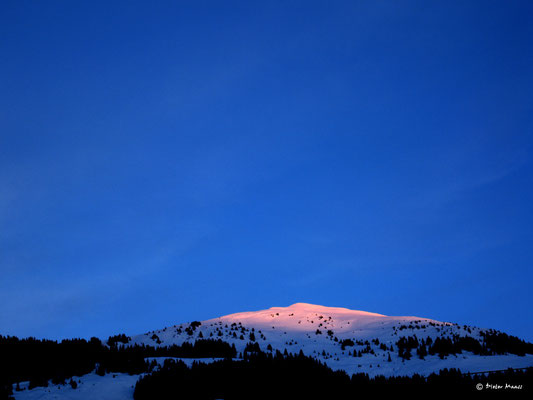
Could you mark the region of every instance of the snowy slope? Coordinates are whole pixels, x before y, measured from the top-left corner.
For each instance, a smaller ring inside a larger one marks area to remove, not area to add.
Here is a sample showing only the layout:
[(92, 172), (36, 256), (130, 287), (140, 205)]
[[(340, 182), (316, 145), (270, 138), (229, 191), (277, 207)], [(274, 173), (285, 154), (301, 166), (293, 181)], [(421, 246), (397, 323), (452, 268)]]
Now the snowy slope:
[(108, 400), (129, 400), (133, 399), (134, 386), (139, 377), (138, 375), (131, 375), (118, 373), (102, 376), (92, 373), (74, 379), (78, 385), (75, 390), (69, 385), (51, 385), (48, 387), (37, 387), (30, 390), (27, 389), (29, 382), (26, 382), (20, 385), (21, 391), (13, 391), (16, 400), (51, 400), (55, 399), (68, 400), (85, 400), (89, 399)]
[[(276, 350), (298, 353), (300, 350), (306, 355), (314, 357), (324, 362), (333, 369), (341, 369), (350, 374), (364, 372), (370, 375), (411, 375), (415, 373), (426, 375), (444, 368), (458, 368), (465, 372), (473, 372), (533, 366), (533, 356), (500, 355), (494, 356), (480, 356), (464, 352), (456, 356), (452, 355), (442, 359), (437, 356), (426, 356), (423, 361), (415, 355), (409, 360), (404, 360), (397, 355), (396, 343), (400, 337), (406, 337), (415, 335), (419, 338), (449, 337), (454, 334), (473, 337), (479, 340), (482, 329), (417, 317), (396, 317), (360, 311), (301, 303), (297, 303), (287, 307), (273, 307), (266, 310), (238, 313), (204, 321), (199, 325), (186, 323), (132, 337), (130, 344), (143, 344), (155, 346), (162, 346), (192, 342), (201, 338), (221, 339), (235, 345), (238, 352), (242, 352), (247, 344), (254, 338), (264, 352), (269, 344)], [(351, 339), (356, 345), (342, 348), (341, 341)], [(359, 357), (353, 357), (353, 350), (364, 353)], [(365, 353), (365, 349), (371, 349), (372, 353)], [(389, 350), (392, 345), (396, 351)], [(387, 361), (390, 353), (391, 361)]]

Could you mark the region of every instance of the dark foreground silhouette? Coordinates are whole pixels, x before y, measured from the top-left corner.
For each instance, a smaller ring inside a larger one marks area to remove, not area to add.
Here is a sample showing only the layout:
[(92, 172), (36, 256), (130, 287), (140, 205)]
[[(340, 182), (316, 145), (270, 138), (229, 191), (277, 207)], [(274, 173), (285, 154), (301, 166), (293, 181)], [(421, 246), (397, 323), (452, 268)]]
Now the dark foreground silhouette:
[[(426, 377), (420, 376), (386, 378), (382, 376), (371, 378), (366, 374), (355, 374), (351, 376), (342, 371), (334, 371), (324, 364), (304, 355), (261, 350), (257, 342), (248, 344), (242, 353), (238, 355), (235, 346), (219, 340), (198, 340), (193, 343), (163, 347), (128, 345), (129, 338), (123, 334), (111, 337), (104, 343), (94, 337), (89, 341), (82, 339), (64, 340), (60, 342), (32, 338), (0, 337), (0, 400), (12, 398), (12, 386), (19, 382), (28, 381), (30, 389), (35, 387), (70, 383), (75, 389), (75, 382), (72, 377), (81, 376), (94, 371), (101, 375), (116, 372), (128, 373), (132, 375), (142, 374), (135, 387), (134, 400), (169, 399), (311, 399), (354, 398), (374, 393), (425, 392), (432, 394), (439, 392), (474, 392), (500, 391), (525, 393), (530, 391), (533, 381), (533, 368), (522, 370), (510, 370), (487, 374), (463, 374), (457, 370), (444, 370)], [(189, 368), (181, 360), (167, 359), (162, 367), (158, 367), (156, 362), (147, 362), (147, 357), (200, 358), (219, 358), (223, 359), (209, 364), (195, 363)], [(412, 347), (409, 341), (397, 345), (403, 354)]]
[[(190, 369), (181, 361), (167, 360), (162, 368), (140, 378), (136, 385), (134, 395), (134, 400), (163, 399), (344, 399), (362, 398), (377, 393), (415, 393), (419, 392), (431, 394), (454, 391), (458, 393), (487, 391), (486, 384), (497, 385), (512, 385), (516, 388), (500, 389), (506, 391), (525, 392), (529, 390), (529, 383), (533, 382), (533, 368), (525, 370), (511, 370), (481, 375), (466, 375), (457, 370), (442, 370), (437, 374), (432, 374), (427, 377), (419, 376), (386, 378), (382, 376), (371, 378), (366, 374), (355, 374), (350, 377), (344, 371), (333, 371), (324, 364), (303, 355), (286, 355), (257, 352), (246, 356), (244, 360), (223, 360), (208, 364), (194, 364)], [(482, 390), (477, 389), (475, 385), (482, 385)]]

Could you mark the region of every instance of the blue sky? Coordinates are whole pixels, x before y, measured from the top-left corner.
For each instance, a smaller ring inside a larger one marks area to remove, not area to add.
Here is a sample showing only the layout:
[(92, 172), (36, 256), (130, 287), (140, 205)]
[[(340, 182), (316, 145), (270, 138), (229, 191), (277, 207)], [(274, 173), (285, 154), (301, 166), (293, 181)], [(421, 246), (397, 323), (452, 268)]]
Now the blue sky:
[(498, 329), (533, 341), (533, 267), (533, 68), (533, 7), (529, 1), (483, 2), (466, 1), (244, 2), (95, 2), (85, 3), (5, 1), (0, 9), (0, 334), (57, 338), (106, 336), (120, 332), (135, 334), (181, 322), (301, 302), (352, 308), (391, 315), (413, 315)]

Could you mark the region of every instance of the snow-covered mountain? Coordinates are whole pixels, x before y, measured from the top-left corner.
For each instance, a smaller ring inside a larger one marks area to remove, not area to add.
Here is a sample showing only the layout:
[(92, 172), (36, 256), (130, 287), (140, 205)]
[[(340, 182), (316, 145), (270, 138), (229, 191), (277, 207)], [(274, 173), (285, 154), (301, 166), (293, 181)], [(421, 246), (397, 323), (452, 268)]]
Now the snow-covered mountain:
[[(208, 320), (181, 324), (131, 337), (129, 344), (143, 344), (153, 346), (165, 346), (204, 339), (220, 339), (234, 345), (238, 352), (243, 352), (248, 343), (257, 342), (262, 350), (296, 353), (302, 352), (325, 363), (334, 370), (343, 370), (350, 374), (364, 372), (371, 376), (380, 375), (390, 376), (419, 374), (427, 375), (445, 368), (457, 368), (464, 372), (474, 372), (529, 367), (533, 366), (533, 355), (509, 354), (500, 350), (491, 356), (491, 338), (498, 337), (499, 332), (412, 316), (388, 316), (376, 313), (302, 303), (297, 303), (287, 307), (273, 307), (266, 310), (236, 313)], [(436, 341), (447, 339), (462, 343), (463, 350), (452, 349), (451, 353), (423, 354), (429, 350), (436, 349)], [(473, 344), (485, 351), (475, 355), (475, 350), (468, 351)], [(402, 346), (407, 348), (409, 354), (401, 353)], [(414, 340), (418, 341), (415, 348)]]
[[(362, 311), (300, 303), (286, 307), (273, 307), (266, 310), (236, 313), (204, 321), (189, 322), (135, 336), (118, 335), (103, 341), (103, 346), (116, 348), (113, 342), (126, 346), (144, 345), (148, 348), (192, 344), (202, 339), (219, 339), (235, 347), (238, 359), (246, 358), (246, 352), (255, 351), (258, 345), (263, 352), (303, 354), (321, 361), (334, 370), (344, 370), (349, 374), (366, 373), (371, 377), (382, 375), (387, 377), (420, 375), (426, 376), (444, 369), (458, 369), (465, 373), (533, 367), (533, 345), (501, 332), (411, 316), (390, 316)], [(131, 375), (118, 372), (100, 374), (96, 371), (75, 378), (76, 385), (64, 384), (52, 384), (30, 388), (29, 382), (13, 383), (13, 394), (16, 400), (54, 399), (83, 400), (94, 398), (105, 400), (132, 400), (135, 384), (146, 372)], [(210, 363), (216, 360), (211, 358), (196, 359), (181, 359), (189, 368), (195, 362)], [(145, 357), (149, 363), (155, 362), (159, 369), (168, 357)]]

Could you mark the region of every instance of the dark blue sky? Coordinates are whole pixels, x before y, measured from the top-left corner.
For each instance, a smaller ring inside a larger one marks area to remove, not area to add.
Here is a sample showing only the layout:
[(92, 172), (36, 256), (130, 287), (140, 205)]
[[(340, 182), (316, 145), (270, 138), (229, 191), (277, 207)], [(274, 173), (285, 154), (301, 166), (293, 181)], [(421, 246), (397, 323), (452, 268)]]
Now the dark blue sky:
[(498, 329), (533, 341), (533, 163), (533, 7), (530, 1), (446, 1), (250, 2), (43, 2), (3, 1), (0, 10), (0, 334), (57, 338), (103, 336), (123, 332), (135, 334), (177, 323), (236, 312), (307, 302), (395, 315), (414, 315)]

